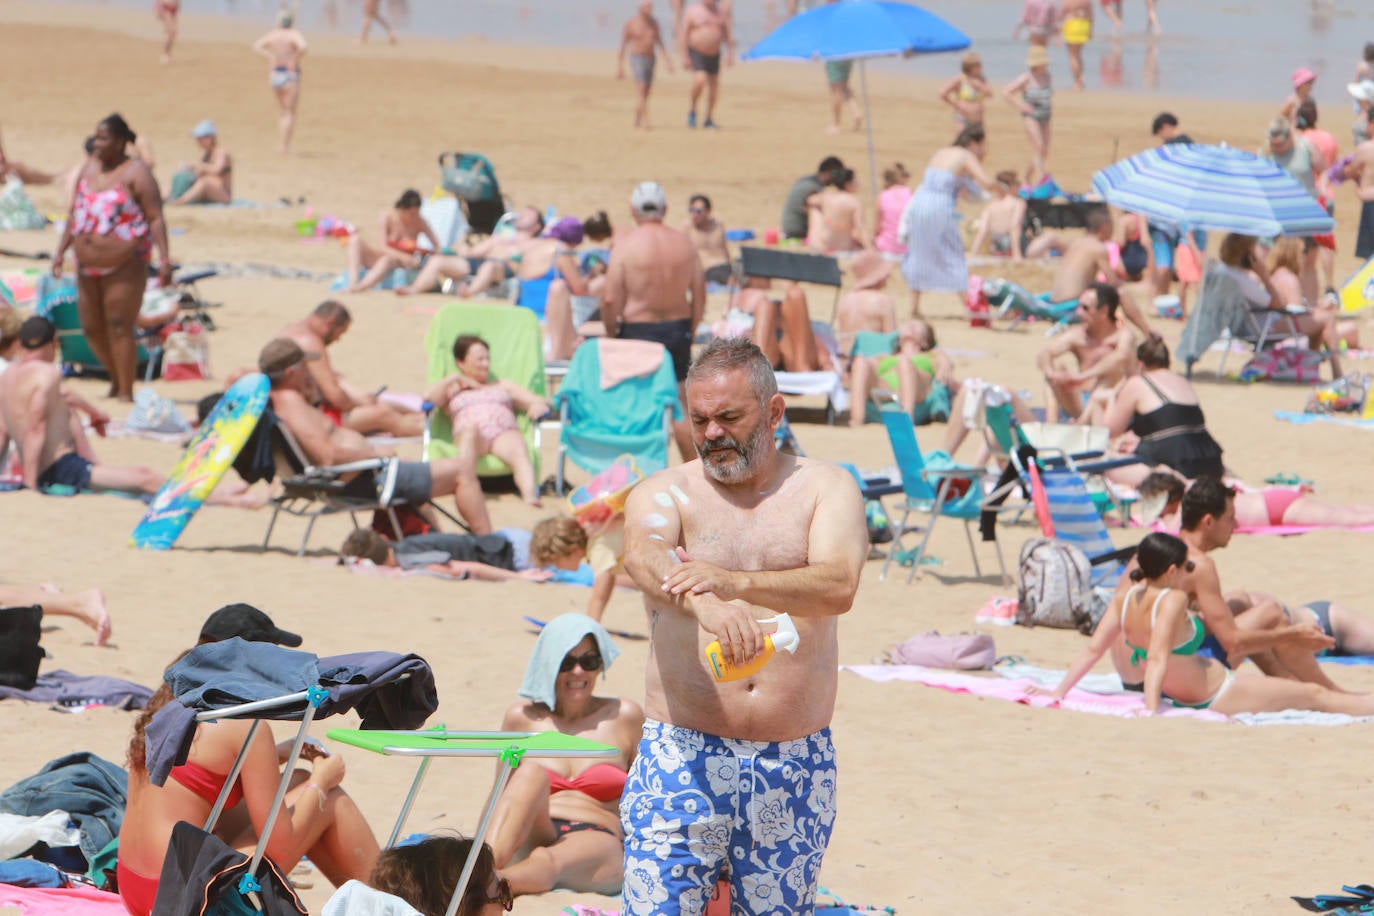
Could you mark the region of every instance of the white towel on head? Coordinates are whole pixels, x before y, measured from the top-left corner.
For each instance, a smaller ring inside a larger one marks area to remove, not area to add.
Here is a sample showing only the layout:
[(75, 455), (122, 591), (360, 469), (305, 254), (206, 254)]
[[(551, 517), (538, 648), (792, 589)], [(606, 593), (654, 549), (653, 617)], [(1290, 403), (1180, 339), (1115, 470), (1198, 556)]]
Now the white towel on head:
[(556, 704), (555, 684), (563, 659), (584, 637), (591, 635), (597, 643), (598, 650), (603, 659), (602, 677), (619, 653), (609, 634), (598, 622), (585, 614), (570, 613), (556, 617), (544, 626), (532, 651), (518, 695), (545, 705), (552, 710)]
[(356, 880), (349, 880), (333, 894), (323, 907), (322, 916), (422, 916), (417, 910), (401, 898), (374, 889)]

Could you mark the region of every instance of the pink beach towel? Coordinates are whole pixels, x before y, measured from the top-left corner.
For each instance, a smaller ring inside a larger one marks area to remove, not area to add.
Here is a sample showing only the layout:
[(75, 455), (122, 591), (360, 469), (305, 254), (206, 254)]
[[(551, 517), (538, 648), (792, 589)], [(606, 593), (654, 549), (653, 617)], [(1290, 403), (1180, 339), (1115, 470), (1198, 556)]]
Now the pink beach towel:
[(50, 914), (62, 914), (66, 916), (127, 916), (127, 911), (119, 895), (84, 886), (65, 888), (30, 888), (8, 885), (0, 885), (0, 908), (14, 907), (24, 916), (46, 916)]
[[(1051, 697), (1031, 693), (1028, 689), (1036, 683), (1029, 679), (1013, 679), (984, 677), (912, 666), (882, 665), (842, 666), (842, 670), (847, 670), (867, 679), (880, 682), (909, 681), (953, 692), (993, 699), (1000, 699), (1037, 707), (1058, 707), (1075, 711), (1126, 718), (1141, 716), (1145, 713), (1144, 696), (1138, 693), (1098, 694), (1076, 689), (1071, 691), (1064, 701), (1058, 703)], [(1170, 708), (1160, 713), (1164, 717), (1184, 717), (1215, 721), (1228, 721), (1228, 716), (1211, 711), (1176, 708)]]
[(656, 372), (663, 361), (666, 351), (663, 346), (647, 341), (604, 338), (599, 341), (600, 371), (601, 390), (607, 390), (626, 380), (649, 376)]

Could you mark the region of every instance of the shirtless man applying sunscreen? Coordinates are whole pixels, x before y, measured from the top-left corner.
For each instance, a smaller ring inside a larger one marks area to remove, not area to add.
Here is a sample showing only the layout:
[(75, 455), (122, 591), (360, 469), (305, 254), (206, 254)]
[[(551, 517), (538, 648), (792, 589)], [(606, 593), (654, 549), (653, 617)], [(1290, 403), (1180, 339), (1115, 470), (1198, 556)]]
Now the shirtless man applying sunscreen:
[[(624, 908), (631, 914), (700, 913), (727, 863), (735, 906), (754, 911), (809, 912), (835, 813), (835, 754), (828, 731), (837, 692), (837, 617), (851, 608), (867, 550), (862, 500), (851, 477), (837, 466), (781, 454), (773, 442), (785, 408), (769, 363), (755, 345), (735, 338), (711, 342), (688, 371), (686, 399), (698, 459), (656, 474), (633, 490), (626, 507), (626, 568), (646, 597), (652, 643), (647, 667), (644, 735), (622, 797), (621, 817), (626, 837)], [(729, 662), (746, 663), (765, 651), (763, 619), (789, 613), (801, 637), (795, 654), (778, 653), (753, 677), (722, 683), (708, 671), (703, 650), (716, 638)]]

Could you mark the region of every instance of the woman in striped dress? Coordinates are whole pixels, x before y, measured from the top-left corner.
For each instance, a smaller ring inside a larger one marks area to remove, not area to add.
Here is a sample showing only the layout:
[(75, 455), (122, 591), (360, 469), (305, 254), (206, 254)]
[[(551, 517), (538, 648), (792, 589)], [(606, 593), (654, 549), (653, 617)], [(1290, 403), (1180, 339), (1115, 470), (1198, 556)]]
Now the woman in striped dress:
[(986, 137), (981, 123), (965, 127), (952, 146), (937, 151), (928, 162), (922, 184), (912, 196), (902, 216), (899, 236), (908, 244), (901, 268), (912, 295), (912, 317), (920, 317), (920, 298), (923, 291), (964, 293), (968, 282), (963, 243), (959, 232), (956, 199), (962, 189), (979, 187), (991, 190), (994, 184), (984, 171), (980, 162), (986, 155)]

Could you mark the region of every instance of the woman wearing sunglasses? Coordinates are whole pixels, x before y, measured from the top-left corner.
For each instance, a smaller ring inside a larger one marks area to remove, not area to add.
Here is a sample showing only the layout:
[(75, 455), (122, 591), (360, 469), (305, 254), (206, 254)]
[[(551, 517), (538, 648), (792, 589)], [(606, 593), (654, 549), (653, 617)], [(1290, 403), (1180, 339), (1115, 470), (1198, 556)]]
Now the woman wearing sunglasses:
[(551, 620), (535, 643), (519, 693), (522, 699), (508, 710), (500, 727), (504, 731), (557, 731), (614, 746), (621, 752), (613, 759), (565, 758), (528, 762), (516, 769), (494, 812), (490, 836), (496, 864), (515, 895), (543, 893), (557, 888), (614, 895), (620, 891), (623, 877), (623, 838), (618, 809), (628, 770), (641, 736), (645, 713), (636, 702), (592, 694), (596, 680), (619, 653), (604, 627), (584, 614), (566, 614)]

